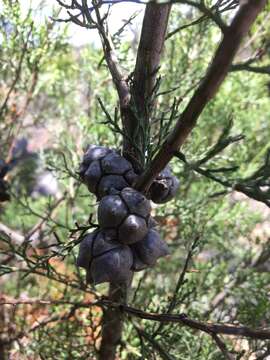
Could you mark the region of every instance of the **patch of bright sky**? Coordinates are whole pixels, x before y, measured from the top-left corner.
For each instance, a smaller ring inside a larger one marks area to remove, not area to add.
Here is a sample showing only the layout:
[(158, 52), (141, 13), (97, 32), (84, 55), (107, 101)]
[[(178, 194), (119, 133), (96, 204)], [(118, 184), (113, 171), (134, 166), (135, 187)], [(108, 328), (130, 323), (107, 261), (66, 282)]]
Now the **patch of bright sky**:
[[(129, 19), (129, 17), (135, 13), (138, 13), (138, 15), (132, 22), (132, 29), (138, 29), (140, 24), (142, 23), (142, 19), (144, 11), (144, 5), (138, 4), (123, 3), (119, 4), (115, 4), (111, 9), (111, 12), (108, 21), (108, 25), (110, 33), (113, 34), (123, 25), (124, 21)], [(97, 31), (81, 28), (73, 23), (70, 27), (71, 42), (76, 46), (84, 45), (88, 43), (92, 43), (98, 46), (99, 42), (99, 37)], [(130, 39), (133, 37), (133, 33), (130, 27), (128, 25), (123, 36)]]
[[(134, 29), (138, 28), (142, 21), (144, 10), (145, 5), (136, 3), (124, 2), (123, 3), (115, 4), (111, 7), (111, 13), (109, 17), (108, 22), (110, 33), (114, 33), (123, 25), (123, 21), (127, 20), (129, 17), (135, 13), (138, 13), (138, 16), (132, 22), (132, 28)], [(97, 31), (83, 28), (79, 26), (74, 24), (70, 24), (69, 28), (70, 42), (75, 46), (80, 46), (88, 44), (100, 45), (99, 38)], [(42, 4), (42, 11), (37, 11), (35, 19), (37, 21), (42, 21), (44, 18), (52, 16), (53, 8), (59, 8), (59, 6), (55, 0), (46, 0), (40, 1), (32, 0), (19, 0), (23, 11), (26, 15), (29, 6), (33, 6), (35, 8), (40, 4)], [(133, 32), (130, 27), (127, 27), (124, 36), (131, 39), (133, 36)], [(67, 18), (68, 16), (65, 9), (62, 9), (60, 13), (59, 18)], [(0, 12), (1, 10), (1, 0), (0, 1)], [(103, 6), (107, 8), (107, 4)]]

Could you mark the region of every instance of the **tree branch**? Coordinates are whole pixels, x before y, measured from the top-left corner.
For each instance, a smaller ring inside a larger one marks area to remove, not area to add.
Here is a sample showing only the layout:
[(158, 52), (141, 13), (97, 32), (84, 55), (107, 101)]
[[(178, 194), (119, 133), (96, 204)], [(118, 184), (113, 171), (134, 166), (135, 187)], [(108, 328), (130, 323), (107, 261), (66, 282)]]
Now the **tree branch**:
[(171, 6), (170, 4), (165, 4), (161, 5), (159, 4), (149, 3), (146, 7), (142, 28), (141, 36), (136, 61), (133, 83), (133, 92), (136, 106), (138, 111), (144, 111), (148, 101), (151, 96), (154, 86), (162, 52), (164, 46), (165, 38)]
[(147, 191), (158, 173), (167, 165), (174, 155), (175, 152), (179, 150), (195, 126), (198, 118), (210, 100), (214, 97), (228, 73), (232, 62), (243, 39), (260, 12), (262, 11), (268, 0), (261, 0), (255, 1), (249, 0), (246, 4), (242, 5), (225, 33), (204, 79), (199, 87), (194, 94), (186, 108), (179, 118), (175, 127), (163, 144), (160, 150), (150, 165), (137, 181), (136, 188), (141, 191)]
[(0, 223), (0, 234), (3, 233), (9, 237), (11, 242), (15, 244), (20, 245), (25, 241), (25, 236), (24, 236), (9, 228), (9, 227), (2, 223)]
[[(223, 33), (225, 33), (227, 29), (227, 25), (226, 24), (222, 19), (220, 15), (221, 12), (227, 11), (227, 7), (219, 12), (218, 11), (218, 7), (216, 4), (214, 5), (210, 8), (207, 7), (203, 1), (199, 2), (197, 2), (190, 0), (174, 0), (173, 3), (177, 3), (189, 5), (196, 8), (207, 18), (208, 18), (214, 22), (220, 29)], [(216, 12), (213, 11), (216, 10)]]
[(250, 65), (246, 63), (241, 63), (237, 64), (233, 64), (230, 69), (231, 72), (242, 71), (247, 71), (262, 74), (270, 74), (270, 65), (260, 66)]
[[(123, 314), (120, 308), (114, 307), (108, 307), (104, 309), (102, 321), (102, 338), (100, 348), (99, 356), (99, 360), (114, 360), (115, 358), (117, 347), (120, 343), (122, 334), (123, 324)], [(110, 283), (108, 297), (110, 301), (115, 302), (113, 301), (126, 303), (128, 294), (128, 286), (124, 284), (118, 286)]]
[(143, 319), (155, 321), (159, 322), (172, 323), (178, 323), (196, 330), (199, 330), (206, 333), (211, 335), (216, 334), (214, 335), (222, 334), (230, 336), (234, 336), (245, 337), (258, 340), (270, 340), (270, 329), (266, 328), (258, 329), (254, 329), (244, 326), (239, 326), (227, 324), (218, 323), (204, 322), (198, 320), (190, 319), (187, 315), (183, 313), (179, 314), (167, 314), (149, 313), (126, 305), (111, 303), (110, 301), (102, 300), (103, 305), (106, 305), (120, 308), (124, 312), (130, 315)]
[[(147, 137), (151, 112), (153, 106), (152, 99), (153, 92), (156, 84), (156, 79), (159, 67), (161, 57), (164, 45), (168, 22), (171, 8), (171, 4), (163, 4), (149, 3), (146, 7), (143, 22), (140, 40), (137, 54), (132, 86), (131, 91), (132, 98), (128, 108), (122, 108), (121, 111), (122, 122), (126, 136), (124, 139), (124, 154), (134, 165), (137, 171), (140, 172), (144, 166), (146, 149), (148, 141)], [(127, 138), (133, 138), (141, 150), (140, 153)]]
[[(115, 53), (113, 44), (108, 33), (105, 29), (104, 24), (104, 20), (101, 16), (98, 6), (93, 4), (93, 8), (94, 8), (97, 20), (96, 26), (100, 36), (103, 48), (105, 59), (112, 77), (112, 79), (117, 91), (121, 107), (125, 107), (129, 104), (130, 94), (128, 85), (117, 58)], [(90, 23), (92, 20), (91, 15), (87, 6), (87, 1), (83, 1), (84, 6), (83, 9), (84, 13), (88, 15), (87, 18)]]
[(167, 313), (163, 314), (146, 312), (141, 310), (124, 304), (113, 302), (107, 298), (99, 297), (99, 299), (95, 301), (85, 302), (75, 302), (67, 300), (13, 300), (9, 301), (4, 299), (0, 301), (0, 305), (12, 305), (14, 306), (27, 304), (32, 305), (69, 305), (78, 308), (88, 308), (93, 306), (110, 307), (119, 310), (122, 314), (124, 313), (142, 319), (159, 322), (180, 324), (206, 333), (210, 335), (223, 335), (244, 337), (257, 340), (270, 340), (270, 328), (261, 328), (253, 329), (249, 327), (230, 324), (206, 322), (190, 318), (187, 314), (183, 313), (177, 314), (171, 314)]

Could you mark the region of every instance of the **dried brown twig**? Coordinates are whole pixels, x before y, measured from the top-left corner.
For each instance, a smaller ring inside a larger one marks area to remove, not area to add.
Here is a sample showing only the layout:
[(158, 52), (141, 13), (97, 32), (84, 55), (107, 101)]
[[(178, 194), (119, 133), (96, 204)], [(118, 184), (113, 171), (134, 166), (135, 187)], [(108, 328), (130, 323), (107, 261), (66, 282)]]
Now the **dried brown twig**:
[(88, 302), (76, 302), (61, 300), (24, 300), (0, 301), (0, 305), (10, 305), (14, 306), (25, 305), (68, 305), (80, 308), (88, 308), (93, 306), (108, 307), (121, 310), (121, 312), (131, 316), (146, 320), (168, 323), (174, 323), (189, 327), (195, 330), (201, 331), (210, 335), (223, 335), (244, 337), (259, 340), (270, 340), (270, 328), (263, 328), (255, 329), (244, 326), (229, 324), (206, 322), (201, 321), (190, 318), (187, 314), (183, 313), (179, 314), (174, 314), (166, 313), (164, 314), (148, 312), (123, 304), (113, 302), (104, 297), (100, 297), (96, 301)]

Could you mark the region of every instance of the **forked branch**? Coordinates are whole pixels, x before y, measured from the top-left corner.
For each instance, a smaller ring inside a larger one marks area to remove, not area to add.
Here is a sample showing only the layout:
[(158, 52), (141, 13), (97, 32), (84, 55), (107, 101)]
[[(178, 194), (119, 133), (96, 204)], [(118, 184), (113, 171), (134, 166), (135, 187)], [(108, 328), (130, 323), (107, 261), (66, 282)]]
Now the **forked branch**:
[(240, 7), (231, 24), (227, 29), (210, 65), (205, 77), (201, 84), (194, 94), (186, 108), (178, 120), (175, 127), (164, 142), (160, 150), (147, 169), (139, 178), (136, 185), (137, 189), (141, 191), (147, 191), (158, 173), (167, 165), (174, 155), (181, 147), (196, 124), (198, 118), (208, 103), (216, 94), (229, 71), (234, 57), (238, 50), (242, 40), (245, 36), (261, 11), (262, 11), (268, 0), (260, 0), (256, 1), (250, 0)]

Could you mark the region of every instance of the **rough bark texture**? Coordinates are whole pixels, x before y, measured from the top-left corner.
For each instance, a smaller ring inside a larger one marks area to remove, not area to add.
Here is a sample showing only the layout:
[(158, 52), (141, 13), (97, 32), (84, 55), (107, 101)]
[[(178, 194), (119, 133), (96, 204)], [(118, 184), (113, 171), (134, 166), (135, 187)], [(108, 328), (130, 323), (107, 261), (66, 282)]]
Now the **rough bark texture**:
[[(99, 356), (100, 360), (114, 360), (117, 348), (121, 340), (122, 331), (123, 325), (123, 312), (118, 308), (108, 308), (103, 312), (102, 331), (102, 338)], [(108, 296), (110, 301), (114, 301), (122, 303), (126, 303), (128, 287), (126, 285), (116, 286), (110, 283), (110, 287)]]
[[(144, 155), (146, 148), (147, 140), (145, 136), (149, 124), (149, 120), (151, 113), (151, 97), (155, 84), (165, 40), (166, 32), (171, 8), (171, 4), (159, 4), (150, 3), (146, 7), (142, 28), (140, 41), (137, 54), (136, 62), (131, 90), (131, 97), (129, 105), (121, 109), (123, 125), (127, 137), (124, 141), (124, 154), (129, 160), (133, 162), (136, 169), (140, 172), (144, 165)], [(132, 139), (136, 144), (138, 148), (136, 149), (133, 143), (128, 139)]]
[(171, 6), (168, 4), (164, 5), (150, 4), (146, 7), (145, 17), (143, 22), (142, 33), (138, 50), (134, 75), (133, 86), (133, 94), (137, 110), (142, 111), (146, 121), (148, 121), (147, 116), (147, 101), (151, 96), (155, 84), (157, 72), (159, 67), (161, 55), (163, 50), (166, 32)]
[[(165, 37), (171, 5), (166, 4), (162, 5), (152, 4), (148, 4), (146, 7), (137, 57), (135, 69), (133, 86), (131, 92), (131, 101), (127, 106), (125, 101), (120, 101), (123, 128), (128, 137), (124, 139), (123, 148), (123, 153), (133, 164), (138, 171), (142, 169), (144, 162), (143, 154), (145, 145), (140, 133), (138, 133), (138, 138), (134, 139), (135, 129), (139, 126), (148, 127), (149, 115), (147, 109), (146, 102), (152, 92), (156, 77), (165, 40)], [(102, 339), (99, 357), (100, 360), (111, 360), (115, 359), (116, 350), (121, 340), (123, 321), (123, 315), (119, 309), (109, 308), (104, 311), (102, 329)], [(110, 284), (109, 297), (110, 301), (124, 304), (127, 302), (128, 286), (124, 285), (120, 287)], [(137, 145), (141, 151), (135, 148), (130, 139), (135, 140)], [(136, 115), (140, 113), (140, 118)]]
[(230, 26), (227, 29), (219, 46), (216, 52), (206, 75), (200, 86), (195, 92), (189, 103), (179, 119), (176, 126), (165, 141), (160, 150), (152, 162), (149, 167), (139, 179), (136, 186), (139, 191), (147, 191), (152, 182), (160, 171), (167, 165), (174, 155), (181, 147), (192, 130), (195, 126), (198, 118), (207, 104), (215, 95), (230, 69), (233, 59), (237, 52), (242, 40), (261, 11), (267, 2), (267, 0), (251, 0), (241, 6)]

